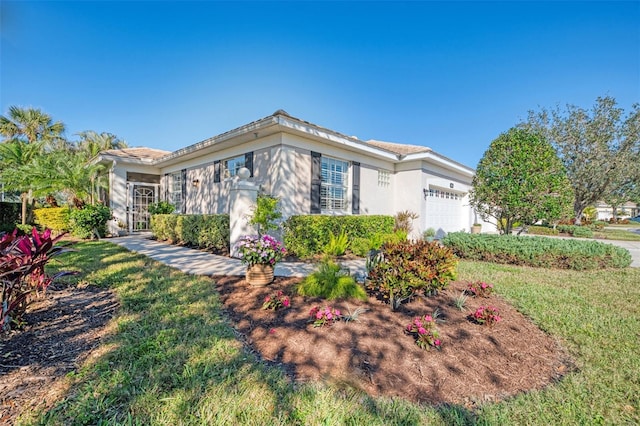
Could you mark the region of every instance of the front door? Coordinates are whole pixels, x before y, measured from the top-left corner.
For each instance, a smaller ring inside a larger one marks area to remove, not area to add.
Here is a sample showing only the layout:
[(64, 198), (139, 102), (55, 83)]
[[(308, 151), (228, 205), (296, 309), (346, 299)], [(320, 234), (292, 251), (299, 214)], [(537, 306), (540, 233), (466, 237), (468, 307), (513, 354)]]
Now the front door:
[(150, 222), (149, 205), (155, 203), (157, 199), (158, 185), (148, 184), (132, 184), (131, 200), (132, 200), (130, 212), (129, 223), (130, 231), (148, 231), (150, 228)]

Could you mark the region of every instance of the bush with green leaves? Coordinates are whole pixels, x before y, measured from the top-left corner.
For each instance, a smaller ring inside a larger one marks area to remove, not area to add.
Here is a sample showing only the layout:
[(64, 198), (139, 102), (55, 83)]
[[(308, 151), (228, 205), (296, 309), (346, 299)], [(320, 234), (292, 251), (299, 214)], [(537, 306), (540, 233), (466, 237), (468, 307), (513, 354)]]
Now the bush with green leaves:
[(353, 277), (342, 271), (340, 266), (326, 257), (320, 264), (317, 271), (305, 278), (298, 286), (298, 293), (303, 296), (320, 297), (327, 300), (342, 299), (355, 299), (366, 300), (367, 296), (365, 290), (357, 283)]
[(175, 205), (172, 204), (166, 201), (161, 201), (156, 203), (150, 204), (148, 207), (148, 211), (151, 215), (164, 214), (171, 214), (175, 212)]
[(589, 228), (585, 226), (573, 225), (558, 225), (557, 228), (560, 233), (564, 233), (579, 238), (593, 238), (593, 231)]
[(329, 237), (329, 241), (323, 249), (323, 253), (328, 255), (337, 256), (341, 256), (345, 254), (349, 245), (349, 240), (348, 236), (343, 229), (338, 236), (332, 233), (331, 233)]
[(228, 252), (230, 243), (230, 233), (229, 215), (202, 215), (196, 214), (192, 215), (158, 214), (151, 217), (150, 223), (152, 232), (155, 238), (162, 241), (167, 241), (171, 243), (177, 243), (199, 248), (217, 252)]
[(333, 216), (325, 215), (298, 215), (289, 217), (283, 224), (284, 232), (284, 242), (290, 254), (303, 258), (322, 253), (323, 248), (327, 245), (331, 234), (338, 235), (343, 231), (348, 235), (351, 240), (362, 238), (370, 240), (381, 239), (380, 235), (393, 234), (394, 220), (393, 216), (373, 215)]
[(48, 208), (42, 208), (33, 210), (36, 224), (42, 229), (50, 229), (55, 233), (59, 233), (68, 232), (70, 229), (70, 223), (69, 223), (71, 211), (69, 207), (52, 207)]
[(560, 232), (556, 229), (550, 227), (544, 226), (534, 225), (532, 225), (527, 227), (527, 231), (529, 234), (536, 235), (558, 235)]
[(176, 232), (177, 222), (179, 215), (173, 214), (157, 214), (150, 217), (150, 226), (153, 236), (158, 240), (163, 241), (167, 241), (171, 243), (176, 243), (178, 240)]
[(466, 259), (527, 266), (580, 270), (607, 268), (625, 268), (631, 264), (631, 255), (626, 249), (601, 242), (526, 236), (454, 233), (450, 233), (440, 241), (449, 248), (458, 256)]
[(451, 250), (437, 243), (419, 240), (417, 241), (406, 241), (385, 244), (375, 262), (368, 262), (368, 281), (366, 286), (368, 291), (377, 297), (389, 303), (392, 310), (397, 309), (403, 301), (407, 300), (417, 292), (421, 291), (428, 295), (445, 288), (451, 280), (456, 278), (457, 259)]
[(282, 217), (282, 213), (280, 212), (278, 207), (279, 199), (268, 194), (260, 193), (257, 198), (255, 206), (251, 217), (249, 223), (255, 227), (258, 234), (260, 236), (272, 230), (278, 229), (278, 222)]
[(84, 239), (90, 239), (95, 237), (100, 238), (105, 236), (107, 232), (107, 222), (111, 217), (111, 212), (109, 208), (100, 204), (94, 205), (86, 205), (80, 209), (75, 209), (70, 212), (69, 219), (69, 223), (72, 233), (77, 237)]

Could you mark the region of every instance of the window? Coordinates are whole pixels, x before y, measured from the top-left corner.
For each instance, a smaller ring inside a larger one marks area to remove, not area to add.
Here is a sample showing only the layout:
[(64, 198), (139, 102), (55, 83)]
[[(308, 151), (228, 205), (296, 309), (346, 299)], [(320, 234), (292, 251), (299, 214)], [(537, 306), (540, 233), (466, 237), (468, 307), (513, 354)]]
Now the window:
[(241, 155), (230, 159), (224, 160), (222, 165), (223, 169), (223, 178), (230, 178), (236, 176), (239, 170), (245, 166), (246, 159), (245, 155)]
[(390, 172), (385, 170), (378, 170), (378, 186), (383, 187), (388, 187), (390, 184)]
[(169, 191), (168, 196), (168, 201), (175, 206), (175, 212), (181, 212), (182, 210), (183, 197), (182, 190), (183, 186), (182, 179), (182, 172), (170, 173), (169, 178), (168, 187)]
[(347, 203), (348, 170), (349, 166), (347, 162), (322, 156), (321, 161), (321, 179), (320, 206), (322, 210), (331, 211), (341, 211), (346, 209)]
[(459, 193), (445, 191), (430, 189), (429, 192), (429, 197), (440, 198), (450, 199), (453, 200), (457, 200), (461, 199), (461, 195), (457, 194)]

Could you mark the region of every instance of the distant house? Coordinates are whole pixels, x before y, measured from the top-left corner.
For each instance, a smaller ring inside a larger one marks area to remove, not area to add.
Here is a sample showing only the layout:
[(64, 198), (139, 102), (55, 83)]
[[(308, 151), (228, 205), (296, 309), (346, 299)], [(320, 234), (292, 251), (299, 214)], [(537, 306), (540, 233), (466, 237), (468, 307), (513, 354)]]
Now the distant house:
[[(628, 202), (623, 205), (617, 208), (618, 212), (617, 218), (633, 217), (640, 214), (640, 206), (632, 202)], [(611, 206), (603, 202), (598, 202), (595, 206), (597, 214), (596, 220), (608, 220), (613, 218), (613, 210)]]
[(116, 218), (126, 223), (131, 231), (148, 229), (147, 205), (163, 199), (177, 205), (177, 212), (187, 214), (228, 213), (229, 189), (240, 168), (247, 167), (251, 172), (251, 179), (262, 187), (263, 191), (279, 198), (284, 217), (300, 214), (366, 215), (373, 214), (393, 215), (406, 209), (420, 215), (413, 225), (416, 236), (429, 227), (448, 232), (468, 230), (475, 219), (467, 197), (475, 170), (424, 147), (371, 140), (363, 141), (291, 116), (279, 109), (274, 114), (173, 152), (144, 148), (131, 148), (101, 152), (96, 161), (108, 166), (109, 175), (108, 203)]

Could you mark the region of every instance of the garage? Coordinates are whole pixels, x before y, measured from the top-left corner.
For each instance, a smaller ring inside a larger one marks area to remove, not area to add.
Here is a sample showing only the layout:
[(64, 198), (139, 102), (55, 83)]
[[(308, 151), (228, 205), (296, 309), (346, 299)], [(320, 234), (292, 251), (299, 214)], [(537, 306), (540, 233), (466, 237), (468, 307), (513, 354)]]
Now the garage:
[(465, 195), (459, 192), (434, 186), (430, 186), (425, 198), (426, 200), (426, 221), (425, 228), (433, 228), (437, 231), (442, 230), (448, 232), (459, 231), (463, 229), (464, 225), (462, 219), (462, 214), (466, 210), (462, 208), (462, 201)]

